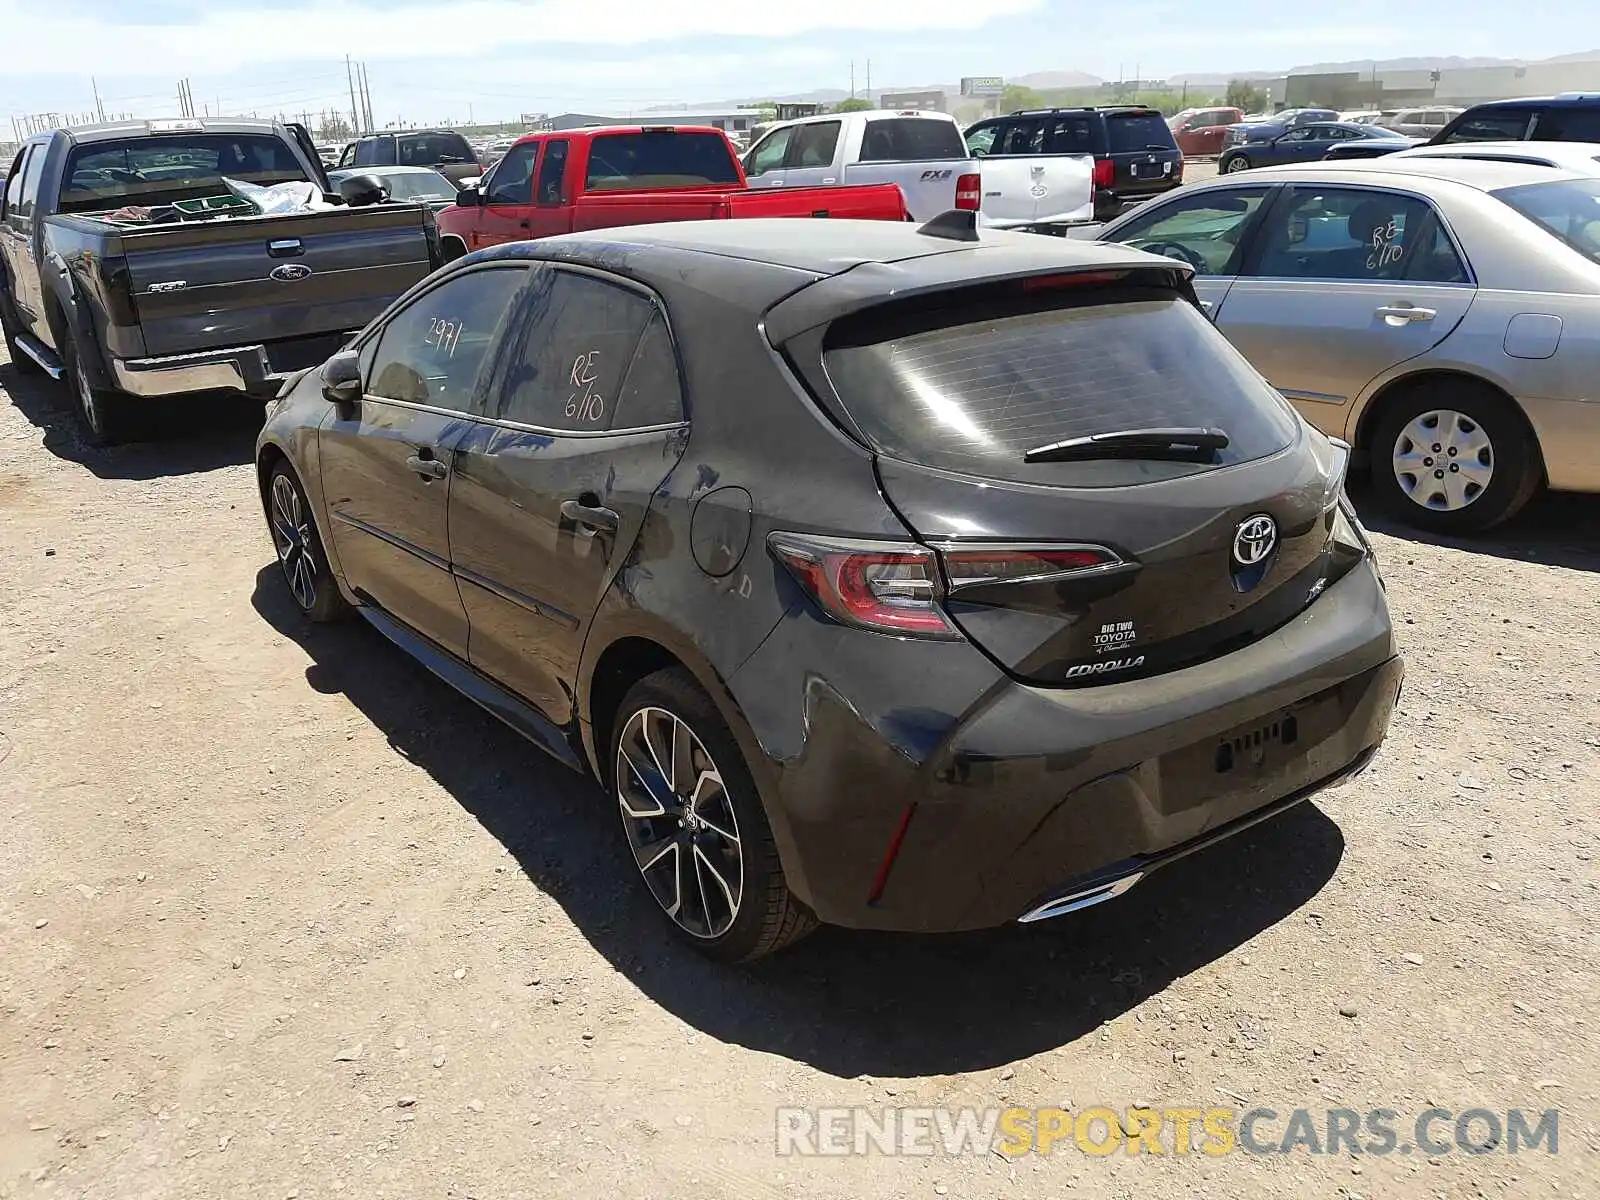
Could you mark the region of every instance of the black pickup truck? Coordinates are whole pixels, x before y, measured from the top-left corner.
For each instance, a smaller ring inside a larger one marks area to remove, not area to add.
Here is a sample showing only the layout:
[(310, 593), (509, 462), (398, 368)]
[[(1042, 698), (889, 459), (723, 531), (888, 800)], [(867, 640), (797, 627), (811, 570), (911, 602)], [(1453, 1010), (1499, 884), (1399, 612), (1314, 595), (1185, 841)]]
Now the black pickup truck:
[[(26, 141), (10, 167), (0, 209), (0, 326), (18, 370), (41, 370), (70, 385), (75, 413), (87, 439), (103, 445), (135, 436), (145, 409), (159, 397), (217, 391), (270, 400), (285, 377), (322, 360), (440, 262), (437, 229), (427, 206), (380, 203), (381, 197), (345, 187), (349, 202), (332, 188), (304, 127), (243, 120), (175, 120), (81, 127), (39, 135)], [(261, 186), (301, 182), (315, 207), (276, 216), (241, 204), (225, 179)]]

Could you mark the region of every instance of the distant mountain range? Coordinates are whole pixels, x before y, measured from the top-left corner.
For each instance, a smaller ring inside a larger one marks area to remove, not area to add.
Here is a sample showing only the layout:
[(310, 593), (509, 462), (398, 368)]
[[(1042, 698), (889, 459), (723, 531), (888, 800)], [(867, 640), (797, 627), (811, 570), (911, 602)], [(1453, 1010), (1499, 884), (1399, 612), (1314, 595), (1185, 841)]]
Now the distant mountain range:
[[(1387, 71), (1452, 70), (1532, 65), (1536, 63), (1600, 62), (1600, 48), (1537, 60), (1484, 57), (1439, 56), (1313, 63), (1282, 70), (1251, 70), (1176, 74), (1167, 77), (1168, 84), (1201, 88), (1225, 87), (1232, 79), (1259, 81), (1291, 74)], [(1033, 72), (1006, 78), (1006, 82), (1040, 91), (1096, 87), (1106, 81), (1091, 73), (1066, 69)], [(720, 108), (769, 100), (788, 102), (836, 104), (850, 95), (846, 89), (824, 88), (801, 93), (756, 97), (721, 103)], [(914, 85), (897, 85), (873, 90), (873, 96), (883, 92), (942, 91), (952, 97), (960, 95), (958, 82)], [(682, 106), (656, 106), (662, 110)]]

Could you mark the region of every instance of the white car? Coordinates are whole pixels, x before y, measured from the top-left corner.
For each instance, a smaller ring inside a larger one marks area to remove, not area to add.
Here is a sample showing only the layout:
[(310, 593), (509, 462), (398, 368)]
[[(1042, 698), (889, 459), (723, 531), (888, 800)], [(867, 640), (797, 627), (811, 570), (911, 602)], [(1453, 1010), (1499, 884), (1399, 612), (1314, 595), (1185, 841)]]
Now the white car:
[(899, 185), (912, 218), (922, 221), (954, 208), (980, 211), (984, 225), (993, 227), (1038, 229), (1093, 219), (1093, 159), (1087, 156), (1042, 156), (981, 162), (970, 155), (959, 125), (950, 114), (918, 110), (877, 110), (812, 117), (773, 125), (742, 158), (750, 188), (891, 183)]
[(1517, 163), (1568, 169), (1592, 175), (1600, 175), (1600, 144), (1579, 142), (1551, 141), (1513, 141), (1458, 142), (1436, 145), (1425, 145), (1386, 156), (1393, 159), (1442, 158)]

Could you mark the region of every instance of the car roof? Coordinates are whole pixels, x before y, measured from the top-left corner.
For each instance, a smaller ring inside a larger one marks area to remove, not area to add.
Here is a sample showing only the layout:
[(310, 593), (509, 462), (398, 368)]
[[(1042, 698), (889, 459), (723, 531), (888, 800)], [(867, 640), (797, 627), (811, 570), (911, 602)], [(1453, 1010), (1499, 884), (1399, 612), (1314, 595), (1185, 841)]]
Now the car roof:
[(1121, 248), (1111, 251), (1094, 242), (983, 230), (975, 243), (922, 234), (920, 226), (908, 222), (857, 220), (743, 219), (665, 223), (571, 234), (554, 240), (573, 246), (610, 246), (620, 242), (751, 261), (805, 271), (823, 276), (841, 273), (864, 263), (901, 264), (958, 251), (970, 252), (1002, 248), (1016, 254), (1032, 248), (1040, 265), (1064, 270), (1148, 261), (1141, 253)]
[(1487, 192), (1522, 184), (1564, 179), (1593, 177), (1591, 173), (1517, 162), (1406, 155), (1402, 153), (1375, 159), (1321, 162), (1259, 168), (1250, 172), (1251, 181), (1280, 182), (1317, 182), (1331, 184), (1346, 182), (1390, 183), (1396, 175), (1415, 180), (1434, 180)]
[(1457, 159), (1558, 165), (1570, 165), (1580, 169), (1585, 163), (1600, 162), (1600, 144), (1586, 142), (1507, 140), (1471, 141), (1419, 146), (1403, 153), (1407, 159)]
[(59, 130), (79, 144), (121, 139), (133, 136), (159, 136), (187, 133), (230, 134), (246, 133), (275, 134), (279, 127), (275, 121), (243, 118), (211, 119), (198, 118), (164, 119), (111, 122), (100, 124), (74, 126)]
[(1600, 93), (1590, 93), (1576, 92), (1551, 96), (1514, 98), (1485, 101), (1470, 106), (1471, 111), (1521, 107), (1532, 104), (1554, 107), (1593, 107), (1600, 106)]

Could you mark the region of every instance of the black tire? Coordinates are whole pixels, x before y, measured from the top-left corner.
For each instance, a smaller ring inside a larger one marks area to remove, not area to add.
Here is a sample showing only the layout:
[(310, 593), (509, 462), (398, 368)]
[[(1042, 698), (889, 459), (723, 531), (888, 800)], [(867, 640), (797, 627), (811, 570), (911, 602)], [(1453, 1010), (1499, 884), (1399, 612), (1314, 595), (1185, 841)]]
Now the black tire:
[(22, 331), (20, 323), (16, 317), (10, 297), (0, 290), (0, 333), (3, 337), (11, 363), (18, 372), (24, 374), (40, 374), (43, 369), (38, 363), (21, 350), (17, 340)]
[[(1375, 498), (1399, 521), (1430, 533), (1454, 536), (1481, 533), (1513, 517), (1541, 488), (1545, 474), (1537, 442), (1515, 404), (1490, 385), (1467, 379), (1420, 382), (1392, 399), (1374, 427), (1369, 450)], [(1454, 483), (1450, 476), (1460, 479), (1468, 460), (1461, 454), (1471, 454), (1480, 468), (1486, 462), (1491, 471), (1482, 486)], [(1405, 474), (1395, 458), (1413, 446), (1420, 460), (1418, 473)], [(1452, 502), (1443, 489), (1461, 487), (1470, 495), (1455, 508), (1439, 506)], [(1459, 414), (1446, 432), (1430, 414)], [(1429, 441), (1431, 433), (1439, 433), (1438, 441)], [(1412, 496), (1429, 497), (1429, 504)]]
[[(677, 935), (706, 956), (723, 961), (753, 961), (798, 941), (817, 926), (816, 917), (790, 892), (762, 804), (738, 744), (707, 694), (684, 669), (659, 671), (636, 683), (627, 693), (612, 723), (608, 782), (623, 825), (625, 850), (644, 888), (661, 909)], [(642, 730), (654, 723), (658, 730), (666, 725), (666, 715), (685, 725), (698, 749), (689, 740), (670, 739), (675, 751), (681, 747), (690, 761), (679, 767), (676, 758), (652, 774), (650, 742), (639, 742)], [(736, 834), (739, 894), (730, 905), (733, 858), (726, 833)], [(688, 790), (690, 768), (694, 769), (693, 804), (684, 805), (674, 793), (667, 800), (657, 798), (663, 785), (669, 794)], [(697, 885), (686, 904), (682, 865), (687, 860)], [(675, 884), (677, 914), (666, 898)], [(704, 848), (699, 857), (685, 858), (686, 849)], [(647, 805), (662, 811), (646, 817)], [(670, 800), (677, 800), (679, 812), (670, 810)], [(643, 760), (642, 771), (628, 763)], [(667, 778), (676, 769), (679, 780)]]
[(1247, 155), (1241, 153), (1224, 156), (1219, 164), (1219, 173), (1226, 174), (1236, 173), (1250, 169), (1251, 163)]
[(467, 252), (467, 248), (464, 241), (456, 237), (446, 236), (440, 240), (442, 264), (448, 264), (464, 257)]
[(312, 622), (325, 623), (342, 619), (353, 612), (332, 574), (309, 501), (299, 480), (287, 462), (279, 462), (269, 474), (264, 501), (269, 530), (288, 592), (302, 615)]
[(108, 447), (137, 439), (142, 430), (134, 399), (118, 391), (93, 387), (83, 365), (83, 360), (76, 339), (70, 334), (62, 337), (64, 374), (63, 383), (67, 388), (72, 411), (81, 437), (88, 444), (99, 447)]

